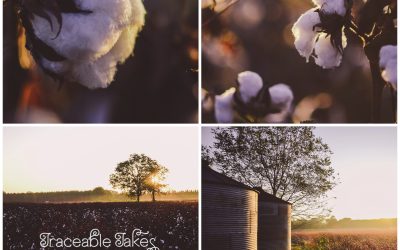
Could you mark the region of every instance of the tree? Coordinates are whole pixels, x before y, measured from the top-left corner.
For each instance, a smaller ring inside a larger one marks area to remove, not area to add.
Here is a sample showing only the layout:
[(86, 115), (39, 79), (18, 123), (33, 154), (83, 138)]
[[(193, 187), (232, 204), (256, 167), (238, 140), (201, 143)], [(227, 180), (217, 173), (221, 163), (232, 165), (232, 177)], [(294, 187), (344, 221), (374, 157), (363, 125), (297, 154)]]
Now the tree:
[(324, 206), (327, 198), (327, 192), (333, 189), (337, 183), (335, 170), (331, 167), (330, 157), (332, 153), (328, 146), (321, 139), (314, 135), (312, 127), (233, 127), (212, 129), (215, 139), (213, 146), (202, 148), (203, 161), (208, 163), (217, 168), (224, 174), (252, 187), (260, 187), (275, 196), (293, 204), (293, 216), (298, 219), (316, 216), (322, 216), (330, 211)]
[(152, 197), (152, 201), (155, 202), (155, 194), (162, 192), (160, 191), (168, 185), (161, 182), (165, 180), (165, 176), (168, 171), (168, 169), (163, 166), (159, 165), (156, 165), (154, 169), (152, 174), (150, 175), (146, 181), (146, 183), (147, 191), (151, 193)]
[(132, 154), (127, 161), (122, 162), (118, 164), (116, 168), (114, 173), (110, 175), (110, 183), (113, 187), (121, 190), (127, 193), (131, 197), (136, 197), (138, 203), (140, 200), (140, 196), (149, 189), (148, 183), (150, 178), (163, 168), (158, 162), (143, 154)]

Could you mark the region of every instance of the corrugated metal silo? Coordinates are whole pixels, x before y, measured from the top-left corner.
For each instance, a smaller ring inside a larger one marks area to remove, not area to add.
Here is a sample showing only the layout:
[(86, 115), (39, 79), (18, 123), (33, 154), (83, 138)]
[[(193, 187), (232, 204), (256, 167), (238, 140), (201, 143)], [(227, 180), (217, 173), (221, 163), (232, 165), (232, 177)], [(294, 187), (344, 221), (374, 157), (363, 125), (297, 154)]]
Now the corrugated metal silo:
[(208, 167), (202, 167), (202, 249), (213, 250), (213, 249), (224, 250), (257, 250), (257, 245), (258, 196), (258, 194), (255, 190), (226, 176), (215, 171)]
[(291, 250), (291, 204), (270, 194), (267, 193), (260, 188), (255, 189), (259, 192), (259, 196), (258, 207), (259, 212), (258, 223), (258, 250)]

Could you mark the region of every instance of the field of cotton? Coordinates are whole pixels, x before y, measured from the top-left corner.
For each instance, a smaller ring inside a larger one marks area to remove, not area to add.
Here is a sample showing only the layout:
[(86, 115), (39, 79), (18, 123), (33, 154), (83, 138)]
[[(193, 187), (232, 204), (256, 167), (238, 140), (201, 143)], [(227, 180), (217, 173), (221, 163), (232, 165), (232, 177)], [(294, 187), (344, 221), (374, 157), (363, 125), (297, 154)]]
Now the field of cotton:
[(159, 202), (155, 203), (145, 202), (143, 203), (86, 203), (64, 204), (5, 204), (3, 217), (4, 225), (4, 241), (3, 248), (8, 249), (38, 249), (42, 238), (41, 233), (51, 233), (50, 237), (59, 238), (73, 238), (82, 239), (89, 237), (91, 230), (97, 229), (103, 239), (107, 237), (112, 240), (116, 240), (117, 233), (127, 233), (127, 239), (134, 230), (141, 230), (146, 239), (155, 238), (154, 245), (161, 249), (196, 249), (198, 244), (198, 202)]

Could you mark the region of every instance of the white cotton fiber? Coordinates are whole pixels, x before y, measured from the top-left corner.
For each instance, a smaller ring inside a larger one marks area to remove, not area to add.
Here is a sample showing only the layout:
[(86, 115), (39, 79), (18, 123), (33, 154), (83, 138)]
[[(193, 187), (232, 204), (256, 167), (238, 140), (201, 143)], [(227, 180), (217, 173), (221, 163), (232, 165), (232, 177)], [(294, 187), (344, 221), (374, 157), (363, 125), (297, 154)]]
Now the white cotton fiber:
[(385, 81), (390, 83), (396, 91), (397, 89), (397, 46), (390, 45), (386, 45), (381, 48), (380, 53), (380, 66), (382, 69), (382, 76)]
[[(337, 48), (333, 47), (333, 46), (331, 42), (330, 37), (329, 35), (327, 38), (325, 34), (321, 34), (315, 46), (315, 63), (321, 67), (325, 69), (329, 69), (340, 66), (342, 59), (342, 55)], [(342, 43), (344, 49), (347, 45), (347, 41), (345, 36), (343, 34), (342, 39)]]
[(263, 81), (262, 79), (257, 73), (249, 71), (246, 71), (239, 74), (237, 79), (239, 84), (239, 90), (242, 100), (246, 103), (247, 103), (251, 100), (250, 99), (256, 96), (263, 86)]
[(82, 10), (93, 11), (89, 14), (62, 14), (62, 28), (58, 37), (54, 39), (58, 28), (52, 31), (49, 23), (41, 17), (35, 17), (33, 23), (35, 34), (43, 41), (69, 60), (59, 63), (54, 63), (46, 61), (43, 63), (45, 68), (56, 73), (63, 74), (67, 80), (76, 81), (92, 89), (97, 88), (106, 88), (112, 81), (116, 72), (116, 66), (124, 61), (132, 54), (137, 34), (141, 29), (144, 24), (145, 9), (141, 0), (75, 0), (76, 5)]
[(313, 50), (318, 33), (313, 28), (316, 24), (320, 23), (320, 19), (319, 15), (314, 9), (310, 9), (306, 13), (302, 14), (295, 24), (294, 24), (292, 28), (292, 32), (295, 38), (295, 42), (294, 43), (296, 48), (301, 56), (305, 57), (308, 62)]
[(293, 93), (291, 89), (288, 85), (281, 83), (279, 84), (273, 85), (273, 86), (269, 88), (269, 90), (271, 97), (271, 108), (275, 108), (284, 111), (288, 111), (290, 108), (292, 104), (294, 98)]
[(269, 88), (269, 90), (271, 97), (271, 108), (279, 110), (281, 112), (276, 113), (272, 113), (265, 116), (263, 120), (264, 122), (269, 123), (273, 123), (284, 122), (290, 113), (291, 112), (292, 104), (294, 97), (293, 93), (291, 89), (288, 85), (281, 83), (279, 84), (273, 85), (273, 86)]
[(224, 93), (215, 97), (215, 117), (217, 122), (220, 123), (232, 123), (233, 121), (234, 114), (233, 107), (233, 97), (236, 90), (232, 87), (224, 92)]
[(346, 13), (345, 0), (313, 0), (313, 3), (323, 10), (325, 13), (334, 14), (338, 14), (342, 16), (344, 16)]

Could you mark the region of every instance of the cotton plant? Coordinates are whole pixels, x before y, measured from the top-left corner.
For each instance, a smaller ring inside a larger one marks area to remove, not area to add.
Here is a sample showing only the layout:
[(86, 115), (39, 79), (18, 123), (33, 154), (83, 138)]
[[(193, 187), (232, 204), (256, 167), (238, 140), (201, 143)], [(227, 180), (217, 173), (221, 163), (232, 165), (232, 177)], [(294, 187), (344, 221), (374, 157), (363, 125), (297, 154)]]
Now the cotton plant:
[(312, 56), (316, 64), (325, 69), (330, 69), (340, 66), (344, 49), (347, 45), (347, 39), (344, 32), (344, 28), (351, 25), (351, 1), (347, 0), (312, 0), (316, 7), (309, 10), (300, 16), (298, 20), (294, 24), (292, 28), (292, 32), (295, 38), (295, 46), (301, 56), (306, 58), (307, 63)]
[(117, 66), (123, 63), (133, 52), (137, 35), (144, 25), (146, 12), (142, 0), (65, 0), (61, 1), (49, 0), (19, 0), (16, 5), (17, 11), (25, 30), (27, 40), (26, 47), (31, 53), (35, 61), (45, 73), (60, 81), (78, 82), (90, 89), (105, 88), (112, 82), (117, 71)]
[(263, 123), (284, 122), (290, 114), (293, 100), (293, 93), (289, 86), (282, 83), (269, 86), (263, 82), (263, 80), (256, 72), (246, 71), (239, 74), (237, 78), (237, 86), (228, 89), (220, 95), (215, 95), (213, 102), (207, 97), (207, 93), (202, 92), (202, 102), (203, 110), (213, 113), (213, 117), (217, 123), (249, 122), (254, 123)]
[(357, 18), (353, 17), (352, 9), (353, 7), (353, 0), (312, 0), (314, 7), (308, 10), (299, 17), (292, 27), (292, 31), (294, 38), (294, 45), (299, 54), (306, 59), (308, 63), (312, 57), (315, 64), (325, 69), (333, 69), (340, 66), (343, 58), (344, 51), (347, 46), (347, 36), (353, 36), (359, 39), (362, 46), (369, 61), (371, 69), (373, 95), (372, 98), (372, 120), (377, 123), (380, 118), (382, 92), (385, 85), (397, 91), (397, 73), (395, 70), (397, 63), (397, 55), (394, 51), (397, 44), (397, 1), (393, 0), (365, 0), (357, 13)]

